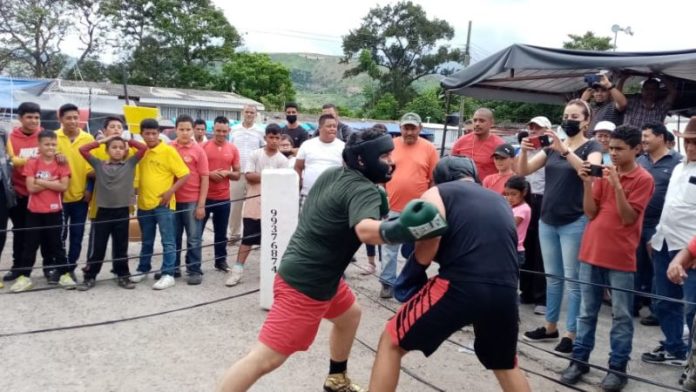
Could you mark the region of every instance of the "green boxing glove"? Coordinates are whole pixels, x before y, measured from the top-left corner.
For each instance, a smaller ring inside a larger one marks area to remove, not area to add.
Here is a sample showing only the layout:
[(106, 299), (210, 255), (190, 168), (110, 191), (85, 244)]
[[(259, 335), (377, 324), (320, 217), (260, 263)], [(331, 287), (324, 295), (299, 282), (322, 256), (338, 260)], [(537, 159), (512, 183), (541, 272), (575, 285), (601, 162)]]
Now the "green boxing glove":
[(380, 215), (381, 217), (385, 217), (389, 214), (390, 208), (387, 193), (385, 189), (385, 188), (380, 185), (379, 184), (378, 189), (378, 190), (380, 194), (381, 201), (380, 210)]
[(385, 243), (389, 244), (409, 242), (440, 236), (447, 230), (448, 226), (446, 220), (440, 215), (436, 206), (424, 200), (416, 199), (408, 203), (402, 212), (400, 216), (384, 221), (380, 224), (380, 233), (381, 237)]

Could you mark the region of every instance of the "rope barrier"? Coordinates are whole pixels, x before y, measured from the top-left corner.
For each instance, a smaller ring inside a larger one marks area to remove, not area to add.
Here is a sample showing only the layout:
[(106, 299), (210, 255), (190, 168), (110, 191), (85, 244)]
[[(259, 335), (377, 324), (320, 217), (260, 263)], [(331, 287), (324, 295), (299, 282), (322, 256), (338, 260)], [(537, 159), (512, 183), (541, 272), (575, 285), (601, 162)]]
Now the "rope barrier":
[(681, 299), (677, 299), (655, 294), (629, 289), (616, 287), (600, 283), (589, 282), (567, 277), (549, 274), (542, 272), (523, 269), (520, 269), (520, 272), (537, 275), (542, 275), (551, 278), (587, 285), (613, 290), (620, 291), (658, 300), (679, 303), (686, 305), (691, 305), (696, 306), (696, 302), (693, 302)]
[[(686, 391), (684, 389), (657, 382), (637, 376), (631, 375), (627, 373), (621, 372), (601, 366), (592, 364), (588, 362), (572, 359), (575, 362), (600, 370), (629, 378), (635, 381), (641, 382), (674, 391)], [(560, 358), (571, 360), (571, 359), (564, 355), (563, 354), (541, 348), (523, 340), (518, 339), (519, 342), (525, 345)], [(354, 290), (365, 296), (371, 301), (376, 303), (380, 306), (396, 314), (396, 310), (392, 309), (379, 301), (374, 299), (370, 296), (365, 294), (359, 290), (354, 288)], [(549, 377), (543, 377), (549, 380), (569, 388), (574, 389), (575, 387)], [(473, 349), (450, 339), (445, 340), (450, 343), (472, 351)], [(350, 263), (355, 267), (364, 271), (367, 271), (363, 268), (355, 263)], [(533, 374), (530, 370), (520, 366), (520, 369)], [(373, 272), (371, 275), (376, 276)]]
[[(5, 229), (0, 230), (0, 233), (27, 231), (32, 231), (48, 229), (62, 228), (70, 226), (93, 225), (123, 221), (128, 221), (138, 219), (138, 216), (130, 216), (127, 218), (120, 218), (101, 221), (89, 220), (82, 223), (76, 223), (47, 226), (37, 227), (29, 227)], [(206, 209), (218, 206), (247, 200), (259, 197), (261, 195), (256, 195), (247, 197), (222, 201), (205, 206)], [(189, 212), (196, 209), (195, 206), (194, 208), (178, 210), (172, 210), (170, 214), (177, 214), (185, 212)], [(164, 215), (165, 213), (148, 215), (147, 218), (151, 218)]]
[[(56, 265), (40, 266), (34, 266), (30, 268), (21, 268), (21, 271), (58, 268), (78, 266), (76, 264), (54, 264)], [(190, 249), (200, 249), (212, 247), (216, 245), (229, 242), (229, 240), (223, 240), (225, 241), (220, 241), (209, 244), (191, 248), (186, 247), (175, 251), (174, 253), (179, 252), (184, 252)], [(129, 256), (123, 259), (119, 259), (118, 261), (128, 261), (134, 259), (139, 259), (142, 257), (150, 257), (163, 255), (169, 252), (155, 252), (150, 254), (142, 255)], [(104, 259), (106, 260), (99, 261), (85, 262), (84, 265), (86, 266), (99, 263), (106, 264), (110, 264), (114, 262), (114, 259)], [(259, 233), (239, 238), (239, 241), (246, 239), (259, 237), (262, 234)], [(13, 271), (12, 267), (11, 268), (0, 269), (0, 273), (5, 272)]]
[(149, 318), (193, 309), (230, 300), (253, 294), (260, 291), (258, 288), (252, 290), (204, 302), (173, 309), (147, 314), (135, 316), (90, 323), (40, 329), (17, 332), (4, 333), (0, 334), (0, 338), (4, 338), (52, 332), (81, 329), (91, 327), (110, 325), (117, 324), (122, 322), (131, 321)]
[[(36, 292), (42, 291), (46, 291), (60, 289), (66, 289), (58, 284), (49, 286), (33, 289), (20, 292), (19, 293), (7, 292), (0, 293), (0, 295), (18, 295)], [(127, 277), (141, 276), (143, 275), (161, 273), (163, 269), (159, 269), (151, 270), (147, 272), (136, 273), (127, 275)], [(113, 277), (104, 279), (96, 280), (96, 283), (118, 280), (121, 277)], [(214, 257), (213, 258), (201, 261), (200, 265), (208, 263), (217, 259), (218, 258)], [(259, 249), (260, 247), (257, 246), (250, 248), (249, 252), (251, 252)], [(239, 251), (231, 256), (238, 256)]]

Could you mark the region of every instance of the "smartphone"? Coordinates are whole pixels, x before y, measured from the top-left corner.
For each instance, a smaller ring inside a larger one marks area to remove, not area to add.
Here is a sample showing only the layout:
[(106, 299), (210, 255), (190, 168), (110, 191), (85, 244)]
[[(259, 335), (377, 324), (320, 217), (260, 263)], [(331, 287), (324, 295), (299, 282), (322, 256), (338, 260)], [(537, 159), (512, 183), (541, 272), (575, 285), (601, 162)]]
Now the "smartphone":
[(602, 75), (594, 74), (588, 74), (584, 75), (584, 80), (586, 84), (590, 87), (594, 87), (600, 84), (601, 78)]
[(603, 166), (599, 165), (590, 165), (589, 170), (589, 174), (590, 176), (599, 177), (603, 177)]
[(547, 147), (551, 145), (551, 140), (549, 136), (547, 135), (542, 135), (538, 136), (530, 137), (529, 140), (536, 149), (544, 147)]

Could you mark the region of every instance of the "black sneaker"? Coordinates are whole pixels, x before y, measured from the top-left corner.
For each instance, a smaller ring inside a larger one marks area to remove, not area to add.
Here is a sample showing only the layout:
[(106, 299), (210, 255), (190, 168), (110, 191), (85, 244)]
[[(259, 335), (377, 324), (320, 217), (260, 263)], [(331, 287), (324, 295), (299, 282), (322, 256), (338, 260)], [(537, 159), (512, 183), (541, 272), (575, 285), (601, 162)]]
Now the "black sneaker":
[(535, 342), (550, 341), (555, 340), (559, 338), (559, 334), (558, 329), (552, 333), (547, 333), (546, 329), (545, 327), (541, 327), (531, 331), (525, 332), (523, 335), (523, 339), (527, 341)]
[(583, 375), (589, 372), (589, 367), (585, 365), (580, 364), (576, 362), (572, 361), (569, 366), (561, 374), (561, 381), (566, 384), (573, 385), (577, 383)]
[(77, 288), (78, 291), (87, 291), (94, 287), (96, 285), (96, 281), (95, 278), (85, 278), (82, 284), (78, 285)]
[(229, 272), (231, 269), (226, 261), (221, 261), (223, 262), (216, 262), (215, 265), (215, 269), (224, 272)]
[(687, 364), (687, 360), (685, 355), (679, 356), (674, 355), (665, 350), (663, 346), (661, 345), (650, 352), (644, 353), (641, 355), (641, 359), (643, 362), (677, 367), (685, 367)]
[(659, 321), (655, 316), (651, 314), (651, 315), (645, 317), (640, 320), (640, 324), (646, 326), (659, 326)]
[[(627, 385), (628, 379), (625, 375), (608, 372), (604, 378), (601, 382), (600, 386), (604, 392), (619, 392)], [(619, 372), (626, 374), (626, 367), (616, 367), (610, 366), (610, 369)]]
[(59, 283), (60, 277), (58, 271), (54, 270), (51, 270), (46, 273), (47, 284), (52, 285), (56, 285)]
[(16, 271), (9, 271), (3, 276), (2, 280), (6, 282), (13, 281), (17, 279), (20, 275), (20, 273)]
[(126, 289), (134, 289), (136, 285), (132, 282), (131, 282), (127, 275), (123, 277), (119, 277), (117, 281), (118, 286), (123, 288)]
[(559, 343), (554, 349), (556, 351), (561, 353), (568, 354), (572, 353), (573, 349), (573, 340), (567, 337), (563, 337)]
[(187, 279), (187, 284), (190, 285), (200, 285), (202, 282), (202, 274), (198, 273), (193, 273), (189, 275)]
[(393, 287), (388, 285), (382, 284), (382, 287), (380, 291), (380, 298), (385, 299), (389, 299), (393, 297)]

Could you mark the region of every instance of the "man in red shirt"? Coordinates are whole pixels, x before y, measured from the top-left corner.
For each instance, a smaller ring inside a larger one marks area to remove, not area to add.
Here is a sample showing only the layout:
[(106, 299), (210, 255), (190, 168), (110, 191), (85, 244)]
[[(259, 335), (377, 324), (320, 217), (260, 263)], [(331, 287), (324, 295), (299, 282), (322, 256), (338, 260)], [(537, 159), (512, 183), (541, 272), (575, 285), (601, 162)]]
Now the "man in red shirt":
[(222, 115), (214, 119), (213, 138), (204, 144), (203, 149), (208, 157), (209, 185), (206, 201), (206, 212), (202, 227), (206, 225), (207, 221), (212, 214), (214, 237), (215, 268), (221, 271), (226, 272), (230, 270), (227, 260), (227, 228), (230, 217), (230, 181), (238, 181), (240, 177), (240, 155), (238, 150), (233, 144), (228, 142), (229, 126), (229, 120)]
[[(433, 171), (439, 160), (437, 152), (432, 144), (419, 136), (422, 128), (420, 115), (414, 113), (406, 113), (400, 120), (401, 136), (393, 139), (394, 147), (391, 157), (395, 167), (391, 180), (387, 183), (386, 188), (390, 206), (389, 217), (394, 217), (400, 214), (408, 202), (421, 196), (431, 185)], [(388, 244), (383, 246), (384, 252), (384, 260), (380, 277), (382, 288), (380, 295), (383, 299), (393, 297), (393, 286), (397, 277), (396, 273), (397, 261), (400, 244)]]
[(177, 139), (171, 144), (177, 151), (189, 169), (190, 174), (186, 183), (176, 191), (175, 196), (176, 203), (175, 228), (176, 253), (174, 278), (180, 275), (181, 253), (183, 232), (186, 231), (186, 254), (187, 284), (192, 285), (199, 285), (202, 281), (201, 263), (202, 259), (202, 232), (203, 228), (202, 221), (205, 216), (205, 208), (209, 185), (209, 176), (208, 159), (202, 147), (195, 142), (194, 127), (194, 119), (187, 115), (181, 115), (176, 119), (175, 126)]
[[(639, 241), (644, 212), (654, 190), (653, 177), (635, 161), (641, 149), (641, 132), (632, 126), (621, 126), (612, 133), (609, 146), (612, 165), (604, 165), (602, 178), (596, 179), (590, 175), (590, 164), (586, 162), (578, 173), (584, 184), (583, 209), (590, 220), (584, 233), (578, 258), (580, 259), (579, 281), (596, 284), (606, 284), (621, 289), (632, 290), (634, 286), (634, 276), (636, 269), (636, 247)], [(590, 369), (586, 364), (594, 347), (596, 325), (603, 295), (602, 287), (582, 283), (580, 315), (577, 320), (577, 336), (574, 343), (570, 366), (563, 371), (561, 380), (569, 384), (574, 384)], [(611, 344), (609, 369), (625, 374), (632, 348), (633, 328), (633, 293), (613, 289), (611, 301), (613, 318), (610, 336)], [(627, 384), (627, 376), (609, 372), (602, 381), (601, 388), (607, 391), (619, 391)]]
[(504, 140), (500, 137), (491, 133), (494, 123), (494, 119), (493, 112), (487, 108), (479, 108), (474, 114), (472, 119), (473, 125), (473, 132), (467, 134), (458, 139), (453, 146), (452, 151), (452, 155), (459, 156), (466, 156), (470, 158), (475, 162), (481, 181), (487, 176), (497, 172), (493, 159), (493, 155), (497, 146), (504, 143)]

